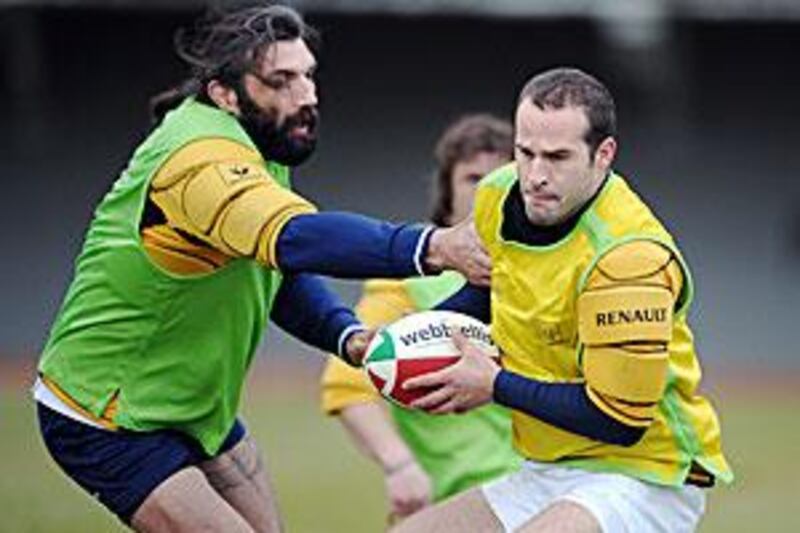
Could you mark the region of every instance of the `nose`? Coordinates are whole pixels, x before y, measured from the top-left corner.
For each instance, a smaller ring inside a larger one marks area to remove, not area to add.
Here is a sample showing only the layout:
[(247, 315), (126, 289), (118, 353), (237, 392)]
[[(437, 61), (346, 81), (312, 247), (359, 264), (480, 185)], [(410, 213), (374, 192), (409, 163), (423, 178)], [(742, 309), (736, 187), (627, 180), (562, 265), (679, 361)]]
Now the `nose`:
[(316, 84), (313, 79), (306, 77), (300, 77), (295, 84), (293, 93), (293, 97), (298, 107), (311, 106), (316, 106), (318, 103), (316, 88)]
[(539, 190), (549, 184), (549, 171), (540, 165), (533, 163), (526, 168), (522, 176), (522, 178), (528, 189)]
[(539, 189), (548, 185), (550, 181), (550, 177), (552, 176), (553, 169), (550, 161), (544, 157), (537, 157), (531, 162), (530, 169), (530, 183), (534, 188)]

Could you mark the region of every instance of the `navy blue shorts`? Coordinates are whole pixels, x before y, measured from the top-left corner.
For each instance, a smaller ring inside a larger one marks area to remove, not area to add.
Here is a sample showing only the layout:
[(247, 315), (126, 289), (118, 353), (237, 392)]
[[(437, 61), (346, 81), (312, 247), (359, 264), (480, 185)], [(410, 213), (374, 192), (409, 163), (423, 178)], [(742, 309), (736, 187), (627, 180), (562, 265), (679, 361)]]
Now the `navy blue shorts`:
[[(191, 437), (173, 430), (161, 430), (149, 432), (111, 431), (96, 428), (69, 418), (37, 402), (40, 429), (47, 448), (53, 458), (69, 477), (114, 513), (127, 525), (137, 509), (155, 488), (179, 470), (211, 459)], [(237, 419), (218, 454), (222, 454), (237, 444), (245, 436), (245, 428)]]

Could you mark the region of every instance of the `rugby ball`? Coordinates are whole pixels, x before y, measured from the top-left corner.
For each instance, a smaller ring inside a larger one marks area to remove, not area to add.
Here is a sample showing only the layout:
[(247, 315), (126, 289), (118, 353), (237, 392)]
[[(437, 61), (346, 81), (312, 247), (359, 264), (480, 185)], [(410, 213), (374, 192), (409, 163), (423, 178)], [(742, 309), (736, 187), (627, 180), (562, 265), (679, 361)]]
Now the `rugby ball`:
[(371, 382), (384, 397), (406, 408), (414, 400), (431, 392), (431, 387), (404, 391), (402, 386), (405, 381), (413, 377), (439, 370), (455, 363), (461, 356), (451, 338), (453, 328), (457, 328), (474, 344), (494, 357), (498, 357), (498, 350), (491, 340), (489, 326), (464, 314), (448, 311), (425, 311), (406, 316), (380, 329), (368, 346), (363, 365), (366, 373)]

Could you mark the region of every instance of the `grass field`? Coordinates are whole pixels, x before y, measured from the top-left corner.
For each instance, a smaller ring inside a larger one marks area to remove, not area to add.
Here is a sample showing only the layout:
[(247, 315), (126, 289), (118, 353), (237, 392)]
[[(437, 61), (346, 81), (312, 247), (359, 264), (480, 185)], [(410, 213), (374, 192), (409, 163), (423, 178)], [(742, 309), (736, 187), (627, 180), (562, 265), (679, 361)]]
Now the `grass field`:
[[(244, 412), (245, 420), (265, 450), (289, 533), (352, 533), (381, 531), (386, 513), (381, 476), (357, 455), (336, 423), (322, 418), (317, 409), (314, 371), (267, 364), (251, 382)], [(717, 383), (716, 403), (722, 406), (724, 446), (738, 476), (734, 486), (715, 489), (709, 500), (708, 513), (700, 531), (706, 533), (731, 532), (800, 532), (800, 513), (794, 508), (800, 495), (800, 465), (797, 460), (800, 450), (800, 372), (769, 377), (751, 373)], [(10, 377), (7, 367), (0, 366), (0, 431), (0, 456), (3, 462), (0, 477), (0, 531), (79, 533), (125, 530), (93, 500), (70, 484), (45, 453), (34, 424), (33, 408), (19, 374)]]

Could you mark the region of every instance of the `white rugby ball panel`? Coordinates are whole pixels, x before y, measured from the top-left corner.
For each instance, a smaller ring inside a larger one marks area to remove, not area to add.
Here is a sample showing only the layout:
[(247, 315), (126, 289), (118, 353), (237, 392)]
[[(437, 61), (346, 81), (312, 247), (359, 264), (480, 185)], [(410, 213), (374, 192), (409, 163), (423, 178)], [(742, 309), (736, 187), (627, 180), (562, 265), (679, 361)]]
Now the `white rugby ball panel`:
[(365, 370), (370, 380), (383, 396), (396, 403), (406, 406), (413, 400), (430, 392), (430, 390), (417, 389), (413, 391), (402, 390), (403, 383), (410, 378), (439, 370), (457, 362), (461, 354), (452, 341), (452, 328), (459, 328), (472, 343), (495, 356), (499, 353), (491, 340), (488, 326), (466, 315), (449, 311), (424, 311), (406, 316), (382, 328), (369, 345), (364, 362)]

